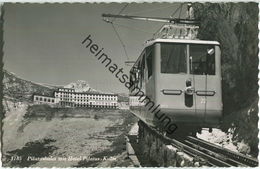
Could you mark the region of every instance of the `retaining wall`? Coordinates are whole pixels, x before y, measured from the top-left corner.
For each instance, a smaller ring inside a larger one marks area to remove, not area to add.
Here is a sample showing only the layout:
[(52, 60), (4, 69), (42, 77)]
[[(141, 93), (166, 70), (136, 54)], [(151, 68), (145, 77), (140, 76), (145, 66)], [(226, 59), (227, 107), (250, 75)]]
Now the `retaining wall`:
[(194, 158), (187, 154), (182, 151), (182, 150), (175, 147), (164, 141), (163, 140), (160, 136), (153, 133), (148, 128), (143, 125), (143, 123), (139, 124), (138, 141), (140, 145), (139, 147), (141, 148), (142, 156), (146, 158), (150, 161), (154, 163), (157, 163), (158, 166), (163, 167), (167, 167), (171, 166), (176, 167), (182, 167), (186, 166), (188, 167), (195, 166), (199, 166), (199, 164)]

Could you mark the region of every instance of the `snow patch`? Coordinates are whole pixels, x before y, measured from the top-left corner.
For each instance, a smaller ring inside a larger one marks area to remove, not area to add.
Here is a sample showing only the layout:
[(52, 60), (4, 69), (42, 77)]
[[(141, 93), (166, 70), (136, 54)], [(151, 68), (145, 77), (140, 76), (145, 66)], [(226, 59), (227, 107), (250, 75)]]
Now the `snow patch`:
[(207, 129), (203, 128), (201, 134), (197, 133), (197, 137), (201, 139), (217, 145), (228, 149), (235, 152), (239, 152), (237, 148), (233, 142), (232, 139), (233, 135), (233, 131), (231, 128), (227, 134), (219, 129), (213, 129), (211, 134)]
[(86, 81), (82, 80), (78, 80), (78, 81), (70, 83), (70, 84), (64, 86), (64, 88), (70, 88), (75, 89), (76, 92), (100, 92), (96, 90), (90, 87), (90, 86)]
[(128, 134), (131, 135), (138, 135), (138, 132), (139, 128), (138, 123), (135, 123), (131, 128), (131, 129)]

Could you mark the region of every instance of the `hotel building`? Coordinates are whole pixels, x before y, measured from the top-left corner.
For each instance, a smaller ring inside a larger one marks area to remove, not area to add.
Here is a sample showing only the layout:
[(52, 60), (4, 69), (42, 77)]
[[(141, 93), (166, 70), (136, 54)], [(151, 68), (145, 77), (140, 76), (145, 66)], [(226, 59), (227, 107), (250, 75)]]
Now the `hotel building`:
[(102, 108), (118, 108), (118, 95), (114, 94), (90, 93), (92, 92), (75, 92), (75, 89), (65, 88), (59, 88), (58, 90), (54, 92), (54, 96), (53, 97), (38, 95), (34, 95), (33, 97), (33, 101), (38, 104), (46, 104), (55, 105), (59, 107), (81, 107)]

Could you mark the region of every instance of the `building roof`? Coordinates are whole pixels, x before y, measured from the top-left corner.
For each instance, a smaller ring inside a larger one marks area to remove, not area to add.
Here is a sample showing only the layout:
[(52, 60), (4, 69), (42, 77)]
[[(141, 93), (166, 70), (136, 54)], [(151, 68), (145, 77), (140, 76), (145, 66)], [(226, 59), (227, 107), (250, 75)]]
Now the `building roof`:
[(75, 92), (75, 89), (71, 88), (58, 88), (59, 91), (59, 89), (63, 89), (74, 90)]
[(72, 92), (58, 91), (54, 91), (57, 92), (69, 93), (78, 94), (83, 94), (96, 95), (105, 95), (118, 96), (118, 94), (114, 94), (110, 93), (112, 94), (106, 93), (102, 93), (88, 92)]
[(44, 97), (55, 98), (54, 96), (50, 96), (39, 94), (33, 94), (33, 96), (40, 96)]

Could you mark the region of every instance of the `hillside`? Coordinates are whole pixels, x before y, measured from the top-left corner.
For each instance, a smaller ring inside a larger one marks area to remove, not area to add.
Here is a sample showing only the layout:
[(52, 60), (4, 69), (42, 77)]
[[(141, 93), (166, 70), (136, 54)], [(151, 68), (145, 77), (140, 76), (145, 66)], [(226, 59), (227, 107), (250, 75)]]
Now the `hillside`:
[(14, 99), (17, 101), (32, 101), (32, 95), (35, 93), (45, 95), (53, 95), (53, 93), (56, 88), (56, 87), (45, 86), (40, 84), (39, 84), (26, 80), (20, 78), (14, 74), (9, 72), (5, 70), (3, 70), (4, 75), (3, 82), (3, 94), (5, 98), (9, 98)]
[(202, 21), (199, 32), (199, 38), (206, 40), (215, 40), (220, 42), (222, 53), (222, 75), (223, 79), (222, 82), (224, 117), (222, 128), (224, 131), (233, 130), (233, 141), (241, 141), (249, 144), (252, 154), (257, 155), (258, 153), (258, 124), (257, 126), (258, 118), (258, 62), (258, 3), (195, 3), (194, 5), (195, 17)]

